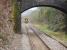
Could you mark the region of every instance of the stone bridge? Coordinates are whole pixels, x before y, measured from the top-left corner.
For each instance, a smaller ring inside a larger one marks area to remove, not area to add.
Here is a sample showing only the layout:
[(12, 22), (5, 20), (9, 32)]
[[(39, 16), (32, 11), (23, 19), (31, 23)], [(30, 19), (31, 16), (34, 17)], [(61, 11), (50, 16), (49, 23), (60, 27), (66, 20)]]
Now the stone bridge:
[(20, 2), (21, 8), (21, 12), (22, 12), (30, 8), (34, 7), (43, 6), (52, 7), (60, 10), (66, 13), (67, 13), (67, 3), (63, 2), (66, 0), (17, 0), (18, 2), (19, 4)]
[[(67, 14), (67, 2), (66, 4), (65, 0), (17, 0), (17, 4), (20, 6), (20, 10), (21, 12), (20, 13), (24, 12), (24, 11), (33, 7), (45, 6), (46, 7), (52, 7), (60, 10)], [(19, 28), (20, 26), (19, 31), (21, 27), (21, 19), (20, 21), (21, 17), (20, 15), (18, 18)]]

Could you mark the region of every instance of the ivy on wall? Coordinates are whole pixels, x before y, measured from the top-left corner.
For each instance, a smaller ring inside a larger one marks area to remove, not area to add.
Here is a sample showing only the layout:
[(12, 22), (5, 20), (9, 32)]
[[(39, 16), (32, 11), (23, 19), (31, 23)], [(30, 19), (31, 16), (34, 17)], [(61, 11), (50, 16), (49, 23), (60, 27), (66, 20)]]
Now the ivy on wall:
[(20, 19), (19, 21), (20, 17), (20, 6), (17, 1), (18, 0), (12, 0), (12, 2), (13, 6), (12, 4), (13, 8), (12, 6), (13, 12), (13, 18), (15, 25), (14, 26), (14, 30), (15, 32), (19, 32), (20, 30)]

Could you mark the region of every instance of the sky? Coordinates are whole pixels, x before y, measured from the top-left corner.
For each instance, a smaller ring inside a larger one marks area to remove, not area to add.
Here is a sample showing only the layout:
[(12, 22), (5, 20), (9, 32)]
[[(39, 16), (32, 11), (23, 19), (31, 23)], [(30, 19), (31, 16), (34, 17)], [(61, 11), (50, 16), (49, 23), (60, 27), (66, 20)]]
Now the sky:
[(37, 10), (38, 8), (39, 7), (36, 7), (29, 9), (25, 11), (20, 15), (22, 16), (29, 16), (32, 12)]

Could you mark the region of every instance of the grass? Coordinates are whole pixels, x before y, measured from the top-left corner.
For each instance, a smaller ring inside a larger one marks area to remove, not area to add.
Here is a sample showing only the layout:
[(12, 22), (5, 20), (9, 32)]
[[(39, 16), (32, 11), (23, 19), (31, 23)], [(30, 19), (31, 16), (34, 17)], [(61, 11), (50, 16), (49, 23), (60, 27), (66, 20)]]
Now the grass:
[(43, 24), (34, 24), (35, 27), (39, 29), (39, 30), (48, 34), (51, 36), (56, 38), (57, 39), (62, 41), (67, 44), (67, 34), (66, 36), (64, 32), (55, 32), (49, 29), (48, 26), (49, 25)]

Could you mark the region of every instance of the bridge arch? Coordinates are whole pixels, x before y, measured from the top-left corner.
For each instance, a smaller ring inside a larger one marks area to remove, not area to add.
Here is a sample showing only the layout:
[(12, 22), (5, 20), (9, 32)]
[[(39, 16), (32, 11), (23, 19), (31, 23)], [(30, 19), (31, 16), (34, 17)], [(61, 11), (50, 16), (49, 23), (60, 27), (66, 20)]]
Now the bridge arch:
[[(52, 7), (58, 9), (67, 14), (67, 3), (66, 3), (62, 0), (63, 1), (59, 0), (17, 0), (17, 2), (20, 7), (20, 14), (25, 11), (31, 8), (36, 7), (45, 7), (43, 6), (48, 7)], [(18, 16), (20, 16), (19, 19), (19, 25), (21, 29), (21, 22), (20, 18), (21, 20), (21, 15)], [(19, 30), (20, 30), (20, 29), (19, 28)]]
[(22, 12), (33, 7), (41, 7), (39, 6), (51, 7), (58, 9), (64, 12), (65, 13), (67, 13), (67, 4), (64, 2), (57, 0), (41, 0), (43, 1), (39, 0), (27, 0), (29, 1), (25, 0), (22, 0), (21, 3), (21, 12)]

